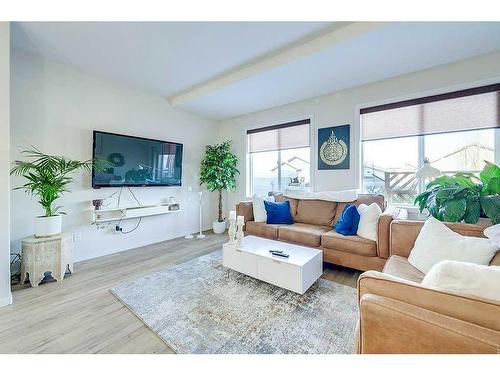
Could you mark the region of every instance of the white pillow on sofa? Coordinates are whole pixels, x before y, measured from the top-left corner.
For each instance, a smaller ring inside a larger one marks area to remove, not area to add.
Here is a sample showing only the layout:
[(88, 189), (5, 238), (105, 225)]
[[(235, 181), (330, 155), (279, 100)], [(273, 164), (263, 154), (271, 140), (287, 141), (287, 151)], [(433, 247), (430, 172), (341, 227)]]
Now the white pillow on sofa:
[(267, 220), (267, 215), (264, 204), (264, 200), (271, 201), (269, 202), (274, 202), (276, 197), (272, 196), (264, 197), (255, 196), (253, 197), (252, 198), (253, 209), (254, 221), (257, 222), (266, 222)]
[(409, 263), (424, 273), (428, 273), (433, 266), (443, 260), (453, 260), (483, 265), (487, 266), (498, 250), (497, 246), (487, 238), (480, 238), (463, 236), (453, 231), (440, 221), (433, 217), (429, 217), (424, 224), (417, 238), (414, 246), (408, 258)]
[(423, 286), (440, 289), (454, 293), (472, 295), (494, 300), (500, 300), (500, 267), (496, 266), (491, 266), (479, 265), (471, 263), (446, 260), (434, 265), (426, 275), (422, 282)]
[(360, 219), (357, 232), (358, 236), (372, 240), (377, 242), (377, 236), (378, 222), (380, 215), (381, 217), (382, 212), (378, 204), (373, 203), (368, 206), (365, 204), (360, 204), (357, 209), (360, 215)]

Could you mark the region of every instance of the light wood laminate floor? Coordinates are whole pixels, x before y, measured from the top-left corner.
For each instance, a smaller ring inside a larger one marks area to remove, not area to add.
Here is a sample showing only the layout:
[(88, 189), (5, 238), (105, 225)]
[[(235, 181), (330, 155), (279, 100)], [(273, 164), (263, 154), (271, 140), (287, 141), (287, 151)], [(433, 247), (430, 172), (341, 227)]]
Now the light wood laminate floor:
[[(0, 308), (0, 353), (174, 353), (171, 349), (110, 293), (109, 289), (125, 280), (131, 280), (166, 268), (214, 251), (221, 248), (227, 237), (208, 233), (204, 240), (188, 240), (180, 238), (81, 262), (75, 263), (74, 274), (66, 278), (62, 283), (56, 282), (43, 284), (36, 288), (25, 286), (14, 287), (12, 305)], [(325, 271), (322, 277), (348, 286), (355, 287), (359, 272), (341, 267), (325, 264)]]

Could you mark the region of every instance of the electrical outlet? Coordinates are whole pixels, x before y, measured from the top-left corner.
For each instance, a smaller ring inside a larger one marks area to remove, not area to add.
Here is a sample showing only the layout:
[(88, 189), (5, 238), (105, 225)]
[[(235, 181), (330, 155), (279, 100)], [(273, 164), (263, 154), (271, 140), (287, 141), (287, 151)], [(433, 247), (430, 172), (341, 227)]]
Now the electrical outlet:
[(73, 242), (77, 242), (81, 240), (82, 236), (80, 232), (76, 232), (74, 233), (73, 234)]

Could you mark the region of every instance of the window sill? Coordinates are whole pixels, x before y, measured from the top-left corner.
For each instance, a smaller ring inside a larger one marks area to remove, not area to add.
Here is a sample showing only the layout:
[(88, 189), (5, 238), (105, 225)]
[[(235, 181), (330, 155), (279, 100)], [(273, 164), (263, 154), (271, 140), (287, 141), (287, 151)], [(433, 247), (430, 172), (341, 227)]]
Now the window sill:
[(392, 207), (404, 209), (408, 210), (410, 212), (414, 212), (418, 213), (419, 211), (418, 207), (414, 206), (415, 205), (404, 204), (390, 203), (390, 201), (387, 205)]
[(424, 220), (426, 219), (428, 215), (425, 210), (422, 214), (419, 210), (419, 208), (413, 205), (406, 204), (400, 204), (388, 203), (388, 206), (394, 207), (400, 209), (405, 209), (408, 213), (408, 219), (411, 220)]

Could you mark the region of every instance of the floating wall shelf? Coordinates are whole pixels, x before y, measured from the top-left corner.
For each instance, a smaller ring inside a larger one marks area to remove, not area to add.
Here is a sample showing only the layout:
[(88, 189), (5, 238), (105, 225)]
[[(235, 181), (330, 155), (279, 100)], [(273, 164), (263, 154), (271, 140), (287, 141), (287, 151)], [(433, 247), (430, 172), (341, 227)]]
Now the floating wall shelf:
[(92, 210), (92, 223), (99, 223), (123, 220), (142, 217), (175, 213), (176, 212), (180, 212), (180, 204), (176, 201), (175, 203), (171, 203), (155, 205), (145, 205), (125, 207), (109, 208), (97, 210)]

